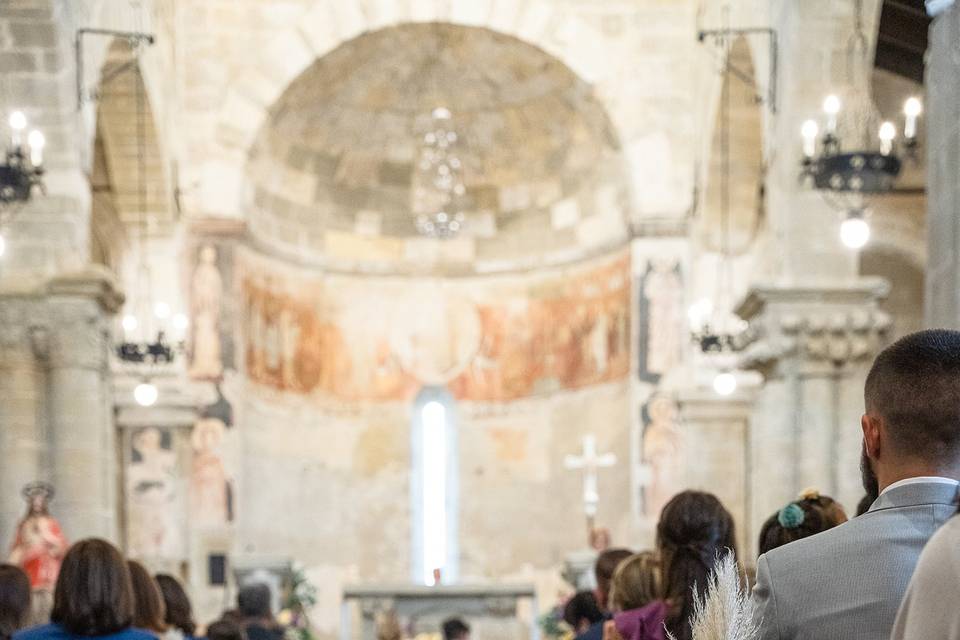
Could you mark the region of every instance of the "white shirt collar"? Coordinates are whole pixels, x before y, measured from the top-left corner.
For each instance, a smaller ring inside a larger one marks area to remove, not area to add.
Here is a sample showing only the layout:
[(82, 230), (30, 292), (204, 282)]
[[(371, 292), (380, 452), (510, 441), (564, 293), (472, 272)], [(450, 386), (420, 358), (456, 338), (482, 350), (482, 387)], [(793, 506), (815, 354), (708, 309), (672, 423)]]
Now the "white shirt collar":
[(960, 486), (960, 481), (950, 478), (935, 476), (921, 476), (917, 477), (913, 477), (900, 480), (889, 485), (879, 494), (882, 495), (893, 489), (908, 485), (924, 483), (936, 483), (955, 486), (956, 487)]

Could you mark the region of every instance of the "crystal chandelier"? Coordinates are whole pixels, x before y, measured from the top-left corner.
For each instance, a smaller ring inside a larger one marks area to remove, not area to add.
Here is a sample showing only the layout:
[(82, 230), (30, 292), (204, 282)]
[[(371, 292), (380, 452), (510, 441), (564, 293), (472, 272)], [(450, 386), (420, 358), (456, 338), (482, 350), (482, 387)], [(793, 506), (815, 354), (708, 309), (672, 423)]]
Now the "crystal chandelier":
[(423, 136), (418, 154), (413, 183), (413, 212), (416, 229), (423, 236), (444, 239), (455, 237), (463, 230), (466, 217), (459, 205), (466, 191), (462, 176), (463, 170), (462, 163), (456, 151), (460, 138), (451, 123), (451, 112), (442, 106), (432, 110), (429, 129)]
[[(20, 111), (13, 111), (8, 120), (11, 133), (11, 143), (0, 165), (0, 214), (8, 213), (13, 205), (26, 203), (31, 198), (35, 188), (42, 188), (44, 136), (39, 130), (32, 130), (26, 137), (26, 144), (24, 144), (23, 136), (28, 124), (25, 114)], [(0, 257), (5, 252), (6, 244), (0, 224)], [(6, 222), (0, 218), (0, 223)]]
[(854, 30), (847, 45), (846, 75), (841, 90), (826, 96), (822, 104), (823, 115), (820, 120), (808, 119), (801, 126), (803, 155), (802, 178), (819, 191), (832, 206), (847, 215), (840, 229), (841, 240), (848, 248), (859, 249), (869, 241), (870, 233), (864, 196), (889, 192), (900, 173), (904, 158), (915, 159), (917, 151), (917, 122), (922, 110), (922, 103), (915, 97), (908, 98), (903, 106), (903, 144), (896, 144), (898, 132), (895, 122), (881, 121), (878, 109), (872, 102), (871, 79), (872, 67), (862, 23), (862, 0), (854, 0)]

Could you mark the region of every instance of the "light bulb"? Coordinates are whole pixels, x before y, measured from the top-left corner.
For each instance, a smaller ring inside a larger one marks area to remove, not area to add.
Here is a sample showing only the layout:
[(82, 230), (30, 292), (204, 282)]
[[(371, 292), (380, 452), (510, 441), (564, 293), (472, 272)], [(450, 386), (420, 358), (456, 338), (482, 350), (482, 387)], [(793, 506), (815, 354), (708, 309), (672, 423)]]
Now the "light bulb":
[(837, 116), (841, 108), (841, 102), (838, 96), (831, 94), (826, 97), (823, 103), (823, 109), (827, 116), (826, 130), (828, 134), (834, 134), (837, 126)]
[(125, 314), (122, 319), (122, 327), (126, 333), (131, 333), (136, 331), (139, 325), (138, 320), (136, 316), (132, 314)]
[(134, 390), (134, 399), (140, 406), (147, 407), (154, 405), (158, 398), (158, 390), (156, 386), (148, 381), (136, 386)]
[(816, 121), (811, 119), (805, 121), (801, 128), (801, 134), (803, 138), (803, 150), (806, 157), (811, 158), (815, 155), (816, 149), (816, 139), (819, 132), (819, 128)]
[(447, 108), (443, 107), (438, 107), (433, 110), (432, 115), (435, 119), (449, 119), (452, 114)]
[(154, 306), (154, 313), (157, 318), (161, 320), (164, 320), (170, 317), (171, 313), (171, 309), (169, 305), (165, 302), (157, 302)]
[(889, 155), (892, 151), (893, 141), (896, 136), (896, 127), (892, 122), (886, 121), (881, 124), (878, 135), (881, 143), (881, 153), (884, 155)]
[(43, 153), (46, 142), (43, 133), (38, 130), (32, 130), (29, 134), (27, 139), (30, 152), (31, 163), (36, 167), (41, 165), (43, 161)]
[(702, 298), (691, 304), (688, 310), (688, 318), (691, 328), (695, 330), (700, 330), (709, 319), (713, 312), (713, 308), (712, 301), (708, 298)]
[(905, 115), (904, 137), (908, 139), (912, 139), (916, 137), (917, 132), (916, 128), (918, 116), (922, 113), (922, 105), (919, 99), (915, 97), (910, 97), (905, 101), (903, 110)]
[(173, 324), (174, 328), (180, 331), (185, 331), (189, 326), (189, 319), (184, 313), (178, 313), (173, 316)]
[(13, 111), (9, 117), (9, 127), (15, 131), (21, 131), (25, 129), (27, 125), (27, 120), (25, 114), (21, 111)]
[(6, 243), (5, 239), (1, 234), (0, 237), (0, 256), (1, 258), (4, 254), (6, 249)]
[(733, 373), (725, 371), (720, 373), (714, 378), (713, 385), (714, 391), (721, 396), (729, 396), (735, 392), (737, 388), (737, 380)]
[(840, 233), (841, 240), (845, 246), (851, 249), (859, 249), (865, 246), (869, 240), (871, 231), (868, 223), (859, 215), (851, 215), (841, 224)]

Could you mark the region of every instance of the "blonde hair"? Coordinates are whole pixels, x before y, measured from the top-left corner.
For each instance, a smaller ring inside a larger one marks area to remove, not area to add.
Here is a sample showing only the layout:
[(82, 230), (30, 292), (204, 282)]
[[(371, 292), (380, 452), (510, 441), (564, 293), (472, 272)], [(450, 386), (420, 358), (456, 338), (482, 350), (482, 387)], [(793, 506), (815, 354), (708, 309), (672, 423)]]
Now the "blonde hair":
[(612, 611), (627, 611), (640, 608), (659, 598), (660, 594), (659, 563), (654, 552), (646, 551), (631, 556), (620, 563), (614, 573), (611, 584), (610, 607)]

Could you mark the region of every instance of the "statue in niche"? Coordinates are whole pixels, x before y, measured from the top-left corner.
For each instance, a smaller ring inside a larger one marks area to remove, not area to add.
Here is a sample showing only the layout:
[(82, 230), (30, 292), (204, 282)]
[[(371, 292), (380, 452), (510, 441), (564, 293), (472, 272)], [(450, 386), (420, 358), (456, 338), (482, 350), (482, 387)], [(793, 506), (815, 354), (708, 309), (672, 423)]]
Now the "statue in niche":
[(200, 250), (199, 261), (193, 276), (191, 294), (193, 321), (193, 350), (189, 376), (195, 379), (214, 380), (219, 379), (223, 371), (220, 328), (221, 305), (223, 294), (223, 283), (217, 264), (217, 251), (213, 246), (207, 245)]
[(643, 283), (642, 292), (646, 310), (646, 328), (645, 353), (641, 359), (641, 367), (646, 376), (657, 379), (679, 363), (681, 358), (682, 346), (686, 332), (686, 321), (683, 308), (683, 286), (679, 266), (676, 262), (665, 260), (651, 260)]
[(215, 418), (202, 418), (195, 424), (191, 437), (193, 452), (191, 475), (191, 512), (197, 522), (208, 525), (225, 524), (232, 519), (232, 493), (220, 451), (225, 436), (225, 426), (222, 420)]
[(35, 592), (53, 592), (63, 557), (69, 546), (59, 524), (49, 513), (49, 504), (54, 494), (53, 486), (42, 482), (35, 482), (24, 487), (22, 494), (27, 502), (27, 512), (17, 527), (15, 538), (9, 556), (9, 562), (22, 568), (30, 579), (31, 586)]
[(182, 549), (177, 533), (178, 529), (174, 509), (177, 495), (177, 465), (170, 432), (153, 427), (148, 427), (135, 432), (131, 442), (131, 461), (127, 473), (127, 493), (130, 505), (130, 547), (133, 555), (151, 558), (179, 558), (182, 554)]
[(648, 517), (657, 518), (665, 505), (682, 485), (682, 436), (677, 421), (677, 407), (672, 399), (664, 395), (654, 395), (644, 407), (645, 428), (643, 432), (642, 455), (642, 468), (644, 472), (643, 489), (643, 513)]

